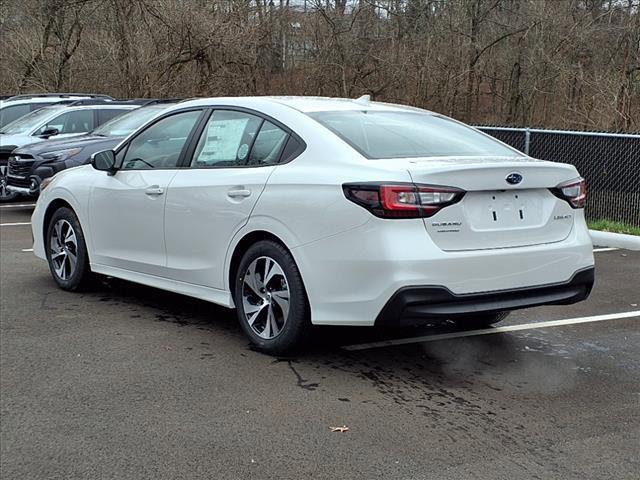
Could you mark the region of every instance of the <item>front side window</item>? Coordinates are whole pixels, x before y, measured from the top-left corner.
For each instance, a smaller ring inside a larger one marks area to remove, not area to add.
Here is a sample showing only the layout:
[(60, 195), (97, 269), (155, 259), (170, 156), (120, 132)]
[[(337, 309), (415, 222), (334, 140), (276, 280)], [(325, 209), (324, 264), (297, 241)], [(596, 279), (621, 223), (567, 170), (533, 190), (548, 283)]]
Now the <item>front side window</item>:
[(94, 127), (94, 112), (91, 110), (78, 110), (64, 113), (49, 121), (36, 132), (36, 135), (42, 135), (45, 131), (54, 129), (58, 131), (58, 134), (64, 134), (83, 133), (91, 131)]
[(191, 163), (191, 167), (225, 167), (246, 165), (250, 151), (262, 122), (262, 118), (242, 112), (223, 110), (215, 110), (211, 116), (200, 138)]
[(130, 142), (123, 161), (123, 169), (135, 169), (176, 168), (182, 151), (192, 130), (200, 115), (201, 111), (191, 111), (174, 114), (158, 121), (138, 135)]
[(396, 111), (366, 110), (354, 111), (329, 111), (308, 113), (311, 117), (329, 129), (369, 159), (381, 159), (454, 156), (489, 156), (516, 157), (521, 155), (498, 141), (464, 125), (444, 117), (427, 113)]

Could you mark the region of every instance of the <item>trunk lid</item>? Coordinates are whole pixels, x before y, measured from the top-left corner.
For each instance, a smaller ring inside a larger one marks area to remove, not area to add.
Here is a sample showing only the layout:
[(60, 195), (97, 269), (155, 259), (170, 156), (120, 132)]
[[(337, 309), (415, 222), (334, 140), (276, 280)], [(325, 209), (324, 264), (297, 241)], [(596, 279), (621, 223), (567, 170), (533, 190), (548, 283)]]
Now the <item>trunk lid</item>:
[[(460, 202), (444, 208), (431, 217), (424, 219), (425, 229), (438, 247), (446, 251), (458, 251), (518, 247), (558, 242), (567, 238), (573, 227), (575, 210), (565, 201), (555, 196), (549, 189), (579, 176), (575, 168), (570, 165), (537, 160), (526, 157), (505, 159), (480, 157), (473, 158), (402, 159), (414, 183), (456, 187), (467, 192)], [(511, 175), (512, 184), (506, 179)]]

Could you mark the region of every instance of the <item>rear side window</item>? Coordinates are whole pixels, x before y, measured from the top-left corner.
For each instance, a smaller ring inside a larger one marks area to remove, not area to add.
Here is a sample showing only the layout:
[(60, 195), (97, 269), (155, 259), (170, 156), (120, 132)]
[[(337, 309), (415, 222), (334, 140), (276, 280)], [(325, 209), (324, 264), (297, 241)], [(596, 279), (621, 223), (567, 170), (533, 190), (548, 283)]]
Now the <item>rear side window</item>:
[(85, 133), (94, 129), (94, 116), (92, 110), (78, 110), (76, 111), (66, 112), (49, 121), (36, 132), (36, 135), (41, 134), (47, 130), (56, 129), (59, 134)]
[(366, 110), (358, 111), (344, 111), (314, 112), (308, 114), (348, 143), (367, 158), (376, 159), (457, 156), (501, 156), (514, 157), (522, 155), (496, 140), (448, 118), (426, 113), (393, 111)]
[(97, 112), (97, 123), (96, 127), (101, 125), (110, 120), (118, 116), (130, 111), (131, 110), (125, 109), (98, 109)]
[(285, 145), (288, 135), (286, 132), (268, 121), (264, 121), (251, 150), (248, 164), (254, 166), (269, 165), (278, 163), (282, 151)]
[(190, 167), (229, 167), (246, 165), (250, 151), (262, 122), (261, 118), (247, 113), (227, 110), (215, 110), (211, 116), (197, 144)]
[(48, 106), (53, 105), (51, 104), (56, 102), (49, 102), (47, 103), (33, 103), (29, 104), (30, 110), (33, 111), (37, 110), (46, 106)]
[(286, 163), (292, 160), (302, 153), (306, 146), (293, 135), (290, 135), (283, 150), (280, 162), (282, 163)]
[(30, 112), (29, 104), (23, 104), (21, 105), (8, 106), (0, 110), (0, 128), (14, 121), (26, 114)]

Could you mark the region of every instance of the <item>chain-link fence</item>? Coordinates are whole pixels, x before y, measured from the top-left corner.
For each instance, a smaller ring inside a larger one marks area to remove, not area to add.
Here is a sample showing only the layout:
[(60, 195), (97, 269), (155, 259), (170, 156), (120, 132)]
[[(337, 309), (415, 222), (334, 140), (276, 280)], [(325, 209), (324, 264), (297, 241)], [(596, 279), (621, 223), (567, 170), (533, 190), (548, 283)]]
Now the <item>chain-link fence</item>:
[(589, 220), (605, 219), (623, 222), (640, 228), (640, 135), (583, 132), (482, 126), (478, 128), (534, 158), (573, 164), (587, 181), (588, 191), (586, 213)]

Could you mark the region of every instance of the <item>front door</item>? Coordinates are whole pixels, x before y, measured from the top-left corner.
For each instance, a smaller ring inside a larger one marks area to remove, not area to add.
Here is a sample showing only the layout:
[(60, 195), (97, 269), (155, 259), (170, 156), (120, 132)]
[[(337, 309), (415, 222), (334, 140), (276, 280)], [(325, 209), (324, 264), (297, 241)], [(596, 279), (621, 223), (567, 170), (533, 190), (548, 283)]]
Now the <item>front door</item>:
[(113, 175), (104, 174), (94, 183), (90, 196), (90, 224), (94, 255), (92, 259), (94, 263), (160, 276), (165, 275), (166, 259), (166, 248), (164, 238), (164, 211), (169, 185), (178, 171), (178, 166), (189, 136), (201, 114), (200, 110), (177, 113), (159, 120), (133, 138), (117, 155), (122, 158), (121, 168)]

